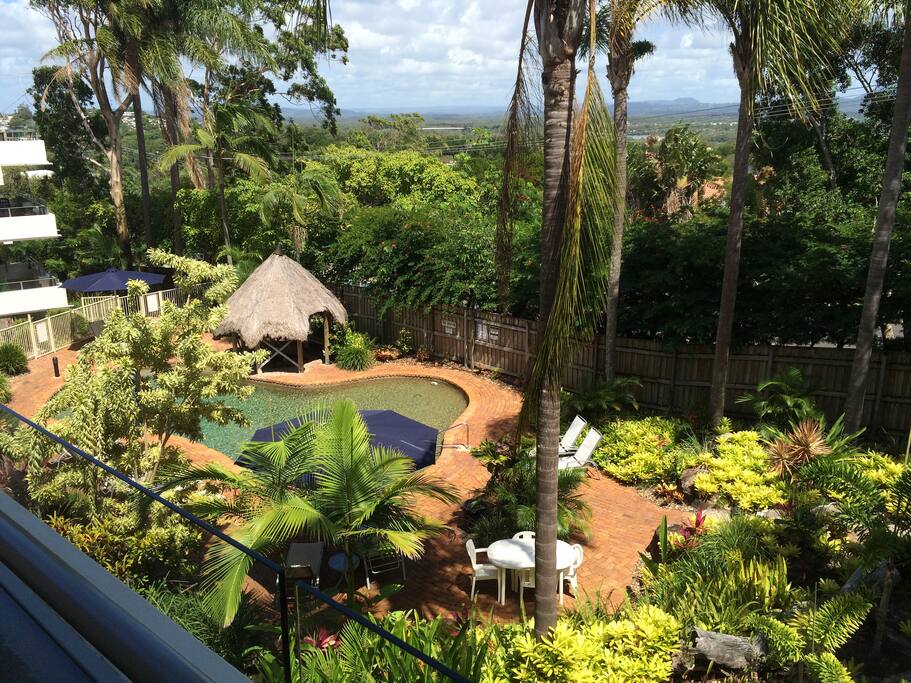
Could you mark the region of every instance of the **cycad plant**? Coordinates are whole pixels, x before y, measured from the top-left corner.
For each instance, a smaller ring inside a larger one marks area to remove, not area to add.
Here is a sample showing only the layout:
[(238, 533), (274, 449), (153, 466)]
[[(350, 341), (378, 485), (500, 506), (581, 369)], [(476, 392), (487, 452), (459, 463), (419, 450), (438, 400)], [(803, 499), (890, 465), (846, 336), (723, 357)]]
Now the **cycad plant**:
[[(441, 524), (418, 513), (420, 500), (430, 498), (453, 504), (457, 499), (449, 486), (423, 471), (415, 471), (413, 461), (395, 450), (370, 445), (370, 434), (352, 401), (340, 401), (328, 408), (316, 408), (299, 420), (300, 426), (287, 432), (279, 441), (248, 443), (240, 456), (246, 467), (237, 471), (213, 462), (172, 470), (160, 490), (164, 491), (203, 483), (222, 495), (206, 496), (188, 506), (194, 512), (216, 520), (231, 520), (236, 524), (230, 535), (250, 549), (280, 557), (290, 541), (302, 534), (325, 541), (345, 553), (350, 568), (352, 556), (365, 548), (380, 546), (396, 550), (413, 559), (420, 556), (425, 541), (443, 528)], [(232, 621), (240, 603), (244, 580), (252, 564), (252, 558), (225, 542), (216, 542), (203, 565), (203, 586), (209, 591), (208, 604), (227, 624)], [(349, 602), (354, 602), (353, 572), (347, 573)]]
[(227, 218), (227, 209), (225, 197), (227, 167), (232, 166), (258, 182), (267, 182), (271, 175), (267, 161), (268, 150), (263, 143), (263, 136), (272, 130), (272, 124), (266, 116), (256, 110), (227, 102), (213, 105), (211, 113), (204, 123), (193, 132), (197, 142), (174, 145), (164, 152), (159, 162), (160, 169), (165, 173), (178, 160), (202, 156), (210, 161), (214, 170), (217, 187), (219, 210), (227, 261), (232, 266), (230, 231)]

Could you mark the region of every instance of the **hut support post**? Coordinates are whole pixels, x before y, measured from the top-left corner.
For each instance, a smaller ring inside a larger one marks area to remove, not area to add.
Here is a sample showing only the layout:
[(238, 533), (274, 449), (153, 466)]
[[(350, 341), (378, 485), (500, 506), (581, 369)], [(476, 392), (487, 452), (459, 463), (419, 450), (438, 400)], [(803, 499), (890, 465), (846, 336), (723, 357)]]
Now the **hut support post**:
[(328, 365), (330, 357), (329, 339), (330, 321), (330, 315), (324, 311), (323, 316), (324, 360), (324, 364)]
[(304, 355), (303, 342), (299, 340), (296, 342), (297, 352), (297, 360), (298, 372), (300, 373), (304, 372)]

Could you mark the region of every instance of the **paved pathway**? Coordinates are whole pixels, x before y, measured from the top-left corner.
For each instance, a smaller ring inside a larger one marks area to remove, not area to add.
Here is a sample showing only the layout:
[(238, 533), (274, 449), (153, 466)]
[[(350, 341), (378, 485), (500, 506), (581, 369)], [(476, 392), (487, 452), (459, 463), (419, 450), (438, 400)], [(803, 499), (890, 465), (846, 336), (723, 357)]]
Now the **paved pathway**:
[[(686, 518), (682, 511), (661, 508), (641, 497), (636, 490), (596, 474), (588, 479), (583, 494), (593, 511), (591, 537), (584, 542), (585, 558), (580, 571), (580, 586), (590, 594), (598, 591), (615, 603), (621, 601), (631, 580), (640, 552), (644, 550), (664, 513), (672, 524)], [(501, 437), (514, 427), (521, 403), (519, 391), (472, 372), (448, 366), (404, 360), (377, 365), (363, 373), (350, 372), (316, 362), (308, 364), (304, 373), (266, 373), (253, 379), (292, 385), (328, 384), (380, 376), (429, 376), (449, 381), (462, 388), (470, 403), (457, 422), (468, 423), (471, 446), (484, 439)], [(425, 514), (438, 518), (450, 527), (450, 531), (428, 542), (423, 559), (407, 563), (406, 589), (378, 605), (379, 612), (389, 609), (416, 609), (424, 615), (465, 613), (469, 605), (470, 570), (464, 544), (466, 539), (455, 523), (458, 507), (430, 501), (420, 507)], [(464, 449), (446, 447), (429, 471), (456, 487), (460, 500), (466, 500), (488, 480), (487, 470)], [(52, 375), (50, 355), (30, 362), (30, 373), (12, 379), (13, 408), (30, 417), (63, 382)], [(518, 613), (517, 597), (509, 592), (506, 606), (497, 606), (495, 582), (481, 582), (477, 604), (482, 615), (492, 613), (497, 620), (514, 619)], [(201, 444), (175, 438), (192, 461), (215, 460), (231, 466), (230, 458)], [(62, 369), (76, 358), (75, 350), (58, 351)], [(462, 430), (454, 430), (445, 437), (450, 445), (466, 441)], [(530, 614), (533, 609), (532, 591), (527, 591), (526, 607)], [(573, 598), (566, 598), (567, 607), (573, 606)], [(396, 581), (394, 573), (385, 580)]]

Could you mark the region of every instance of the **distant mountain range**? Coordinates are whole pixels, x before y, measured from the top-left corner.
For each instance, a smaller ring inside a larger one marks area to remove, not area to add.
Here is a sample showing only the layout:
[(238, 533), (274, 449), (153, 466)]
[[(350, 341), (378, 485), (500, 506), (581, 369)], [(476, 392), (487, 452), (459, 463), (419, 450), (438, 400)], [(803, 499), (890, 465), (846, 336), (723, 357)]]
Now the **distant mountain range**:
[[(505, 114), (506, 106), (472, 105), (434, 105), (415, 107), (343, 108), (339, 121), (342, 125), (354, 124), (370, 115), (387, 116), (393, 113), (421, 113), (427, 122), (458, 124), (499, 122)], [(723, 120), (735, 120), (737, 115), (737, 103), (711, 103), (688, 97), (666, 100), (631, 100), (629, 104), (629, 115), (631, 119), (652, 118), (678, 118), (685, 121), (710, 119)], [(286, 117), (305, 123), (314, 120), (313, 112), (309, 109), (284, 106), (283, 111)], [(840, 98), (839, 107), (843, 113), (853, 116), (857, 114), (861, 100), (857, 98)]]

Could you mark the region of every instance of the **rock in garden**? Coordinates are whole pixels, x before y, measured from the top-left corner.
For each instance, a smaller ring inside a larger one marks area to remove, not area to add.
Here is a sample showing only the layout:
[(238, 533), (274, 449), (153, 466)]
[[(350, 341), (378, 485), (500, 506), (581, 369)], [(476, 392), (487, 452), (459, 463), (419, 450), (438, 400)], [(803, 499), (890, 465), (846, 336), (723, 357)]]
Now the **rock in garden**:
[(679, 487), (681, 492), (686, 496), (690, 498), (698, 496), (695, 488), (695, 480), (698, 475), (707, 471), (705, 468), (699, 467), (694, 467), (683, 470), (679, 479)]
[(703, 514), (706, 519), (710, 519), (714, 521), (720, 521), (725, 522), (731, 520), (731, 514), (729, 510), (722, 508), (708, 508), (703, 510)]
[(764, 640), (760, 637), (749, 638), (702, 630), (697, 628), (695, 649), (698, 654), (726, 668), (742, 670), (754, 667), (763, 661), (767, 653), (767, 648)]
[(780, 519), (783, 515), (780, 509), (766, 509), (758, 512), (756, 514), (757, 517), (761, 517), (772, 520)]

